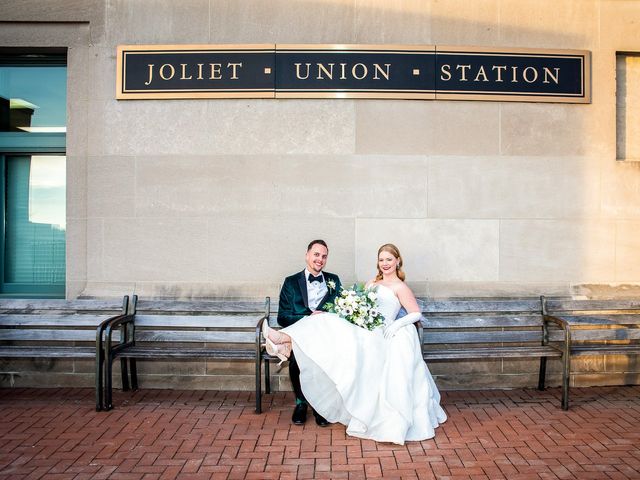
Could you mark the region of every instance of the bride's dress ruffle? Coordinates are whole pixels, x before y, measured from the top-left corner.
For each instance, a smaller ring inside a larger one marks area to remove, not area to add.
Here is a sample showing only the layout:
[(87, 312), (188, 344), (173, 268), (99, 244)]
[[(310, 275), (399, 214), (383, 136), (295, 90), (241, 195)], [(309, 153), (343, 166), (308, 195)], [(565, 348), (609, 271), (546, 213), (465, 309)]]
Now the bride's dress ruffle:
[[(384, 442), (402, 444), (406, 441), (428, 439), (435, 435), (434, 429), (448, 418), (440, 405), (440, 395), (423, 359), (416, 330), (411, 326), (400, 329), (392, 339), (384, 340), (382, 327), (371, 331), (355, 326), (330, 312), (307, 317), (282, 330), (292, 337), (294, 353), (301, 372), (300, 377), (303, 393), (313, 408), (330, 422), (339, 422), (347, 426), (347, 434), (354, 436)], [(390, 289), (381, 285), (377, 289), (379, 308), (388, 323), (394, 320), (400, 308), (399, 300)]]

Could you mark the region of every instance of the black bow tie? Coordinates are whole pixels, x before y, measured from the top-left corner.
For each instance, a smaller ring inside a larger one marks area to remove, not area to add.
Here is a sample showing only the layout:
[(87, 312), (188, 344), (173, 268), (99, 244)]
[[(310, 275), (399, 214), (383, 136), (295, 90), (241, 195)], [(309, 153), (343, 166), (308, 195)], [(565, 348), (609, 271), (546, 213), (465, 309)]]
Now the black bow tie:
[(308, 281), (311, 283), (315, 282), (319, 282), (322, 283), (323, 281), (323, 275), (313, 276), (310, 272), (308, 276)]

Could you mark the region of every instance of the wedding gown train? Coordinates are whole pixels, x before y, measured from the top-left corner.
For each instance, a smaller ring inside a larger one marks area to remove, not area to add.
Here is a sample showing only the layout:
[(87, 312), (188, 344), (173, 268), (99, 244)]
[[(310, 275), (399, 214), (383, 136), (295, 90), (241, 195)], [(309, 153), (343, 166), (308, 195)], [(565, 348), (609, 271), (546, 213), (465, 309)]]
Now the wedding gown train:
[[(422, 440), (434, 437), (437, 426), (448, 418), (440, 405), (440, 394), (424, 361), (416, 329), (411, 324), (401, 329), (391, 339), (384, 339), (382, 327), (370, 331), (354, 325), (331, 313), (323, 313), (306, 317), (282, 330), (292, 338), (293, 350), (300, 369), (300, 379), (303, 392), (310, 405), (331, 423), (339, 422), (347, 426), (347, 433), (352, 436), (403, 445), (405, 441)], [(379, 310), (385, 316), (385, 325), (394, 321), (402, 305), (391, 289), (380, 284), (377, 289)]]

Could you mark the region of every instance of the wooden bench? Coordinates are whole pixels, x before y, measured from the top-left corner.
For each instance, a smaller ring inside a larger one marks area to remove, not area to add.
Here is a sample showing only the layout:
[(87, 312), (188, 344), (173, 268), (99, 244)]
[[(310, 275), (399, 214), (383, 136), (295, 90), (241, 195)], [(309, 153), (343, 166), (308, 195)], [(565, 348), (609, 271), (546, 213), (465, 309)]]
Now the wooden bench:
[[(539, 358), (538, 379), (538, 388), (542, 390), (545, 386), (547, 358), (562, 358), (563, 348), (555, 342), (551, 345), (550, 338), (563, 340), (559, 331), (545, 322), (542, 313), (541, 298), (526, 299), (419, 299), (422, 308), (424, 320), (415, 324), (423, 346), (423, 357), (427, 363), (435, 362), (484, 360), (497, 358), (506, 359)], [(261, 358), (265, 371), (265, 391), (269, 393), (269, 362), (278, 359), (270, 356), (261, 348)]]
[[(103, 355), (102, 340), (104, 331), (109, 323), (122, 317), (127, 311), (129, 298), (108, 300), (81, 299), (72, 301), (58, 300), (21, 300), (13, 299), (3, 300), (0, 305), (0, 358), (95, 359), (96, 410), (102, 410), (102, 373)], [(20, 374), (9, 370), (1, 373), (12, 375)]]
[[(105, 336), (106, 366), (105, 379), (105, 406), (107, 410), (113, 409), (112, 394), (112, 366), (115, 359), (121, 359), (122, 389), (138, 389), (137, 360), (187, 360), (224, 361), (251, 361), (255, 366), (256, 400), (256, 412), (261, 413), (261, 369), (260, 322), (269, 315), (269, 297), (264, 302), (207, 300), (182, 301), (174, 300), (140, 300), (134, 295), (128, 315), (113, 321), (107, 325)], [(265, 372), (268, 390), (268, 367)], [(119, 328), (118, 339), (114, 333)]]
[(543, 314), (546, 322), (555, 324), (562, 332), (562, 336), (555, 335), (550, 339), (562, 342), (563, 352), (563, 396), (562, 405), (565, 410), (569, 408), (569, 388), (571, 373), (571, 361), (573, 357), (592, 355), (640, 355), (640, 299), (624, 299), (582, 300), (542, 297)]
[(485, 360), (498, 358), (505, 359), (539, 358), (538, 381), (538, 389), (543, 390), (545, 386), (547, 358), (562, 358), (563, 349), (549, 342), (550, 334), (548, 324), (544, 321), (540, 299), (457, 299), (420, 299), (424, 320), (419, 332), (423, 347), (423, 357), (428, 364), (432, 362)]

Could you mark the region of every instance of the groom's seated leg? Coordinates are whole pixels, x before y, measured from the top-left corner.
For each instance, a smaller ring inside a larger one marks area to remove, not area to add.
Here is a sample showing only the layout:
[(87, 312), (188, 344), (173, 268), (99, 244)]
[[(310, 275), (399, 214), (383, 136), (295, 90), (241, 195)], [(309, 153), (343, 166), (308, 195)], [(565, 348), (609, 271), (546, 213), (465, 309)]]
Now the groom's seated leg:
[(307, 402), (302, 392), (299, 378), (300, 371), (297, 363), (292, 351), (292, 353), (289, 359), (289, 372), (292, 385), (296, 398), (296, 405), (292, 417), (292, 422), (297, 425), (301, 425), (306, 422), (307, 414)]
[(302, 425), (306, 422), (307, 416), (307, 405), (304, 401), (303, 402), (297, 403), (292, 416), (292, 423), (296, 425)]

